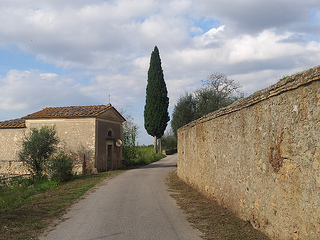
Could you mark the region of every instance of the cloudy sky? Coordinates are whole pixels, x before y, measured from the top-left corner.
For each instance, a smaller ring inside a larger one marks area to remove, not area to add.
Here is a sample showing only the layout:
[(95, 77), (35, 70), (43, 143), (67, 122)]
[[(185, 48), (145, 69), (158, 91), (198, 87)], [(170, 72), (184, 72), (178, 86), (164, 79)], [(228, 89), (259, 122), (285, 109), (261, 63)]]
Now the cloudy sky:
[(153, 143), (153, 138), (146, 133), (143, 126), (143, 112), (145, 100), (145, 91), (150, 55), (155, 45), (158, 46), (170, 100), (170, 114), (180, 95), (186, 91), (190, 92), (199, 87), (200, 81), (212, 73), (219, 72), (240, 83), (245, 94), (249, 95), (274, 83), (282, 77), (316, 66), (320, 64), (320, 0), (314, 0), (141, 0), (79, 0), (75, 1), (59, 0), (0, 0), (0, 121), (18, 118), (50, 106), (94, 105), (107, 104), (110, 96), (112, 104), (118, 109), (125, 110), (140, 127), (139, 144)]

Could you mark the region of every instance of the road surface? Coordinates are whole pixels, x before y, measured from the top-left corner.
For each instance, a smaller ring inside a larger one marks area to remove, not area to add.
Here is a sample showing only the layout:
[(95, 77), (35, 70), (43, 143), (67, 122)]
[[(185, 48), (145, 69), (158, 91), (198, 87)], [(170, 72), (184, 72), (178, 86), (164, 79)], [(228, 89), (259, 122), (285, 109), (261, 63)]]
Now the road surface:
[(62, 222), (46, 235), (39, 238), (42, 240), (78, 240), (125, 239), (172, 240), (178, 239), (193, 240), (201, 239), (197, 230), (193, 229), (187, 221), (183, 212), (179, 208), (166, 190), (165, 179), (168, 173), (176, 170), (177, 155), (172, 155), (152, 164), (141, 168), (128, 171), (108, 181), (105, 181), (101, 186), (74, 205), (71, 209), (64, 217), (66, 220)]

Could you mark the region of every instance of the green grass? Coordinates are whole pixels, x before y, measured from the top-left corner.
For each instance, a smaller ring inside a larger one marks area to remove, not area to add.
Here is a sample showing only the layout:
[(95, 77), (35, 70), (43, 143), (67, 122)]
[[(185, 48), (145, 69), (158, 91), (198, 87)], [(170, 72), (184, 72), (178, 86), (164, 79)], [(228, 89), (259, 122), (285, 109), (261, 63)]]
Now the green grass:
[(0, 188), (0, 240), (17, 239), (31, 239), (37, 236), (54, 220), (63, 214), (69, 206), (73, 204), (73, 202), (84, 194), (98, 183), (106, 179), (110, 179), (126, 170), (117, 170), (97, 174), (76, 176), (72, 181), (60, 184), (56, 182), (52, 182), (44, 180), (39, 182), (35, 182), (31, 179), (21, 179), (9, 184), (2, 184)]
[(161, 153), (156, 154), (155, 155), (153, 146), (136, 146), (137, 154), (135, 159), (131, 160), (131, 164), (134, 165), (142, 165), (149, 164), (153, 162), (157, 161), (165, 157), (166, 156)]
[(32, 196), (40, 192), (43, 192), (48, 190), (57, 188), (59, 185), (59, 183), (46, 180), (45, 179), (41, 180), (34, 180), (30, 178), (21, 179), (15, 178), (5, 184), (2, 184), (0, 188), (0, 215), (7, 211), (14, 208), (18, 207), (26, 203), (31, 200), (31, 196)]

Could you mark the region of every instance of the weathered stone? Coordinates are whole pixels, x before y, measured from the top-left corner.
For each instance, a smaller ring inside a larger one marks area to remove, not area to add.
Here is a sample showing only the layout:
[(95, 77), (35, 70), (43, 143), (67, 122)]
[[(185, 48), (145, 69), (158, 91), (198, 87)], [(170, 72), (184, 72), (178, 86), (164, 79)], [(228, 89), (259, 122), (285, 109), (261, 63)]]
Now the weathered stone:
[(215, 199), (222, 205), (234, 212), (240, 217), (251, 222), (253, 226), (265, 233), (273, 239), (318, 239), (320, 235), (320, 109), (320, 66), (292, 76), (266, 89), (255, 93), (249, 97), (236, 102), (230, 106), (207, 115), (185, 126), (178, 130), (178, 174), (183, 180), (197, 188), (208, 196)]

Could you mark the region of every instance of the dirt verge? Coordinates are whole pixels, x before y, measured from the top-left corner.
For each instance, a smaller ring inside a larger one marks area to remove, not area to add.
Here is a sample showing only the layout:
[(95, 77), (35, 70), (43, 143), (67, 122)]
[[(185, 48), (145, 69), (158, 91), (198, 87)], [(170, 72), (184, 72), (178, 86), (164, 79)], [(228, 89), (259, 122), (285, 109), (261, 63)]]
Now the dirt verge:
[(174, 198), (179, 206), (187, 215), (187, 220), (203, 234), (202, 239), (235, 239), (239, 240), (256, 239), (270, 239), (262, 233), (252, 227), (250, 222), (242, 220), (224, 208), (218, 205), (218, 203), (209, 199), (193, 188), (178, 178), (176, 171), (168, 175), (167, 179), (168, 191), (171, 191), (170, 196)]

